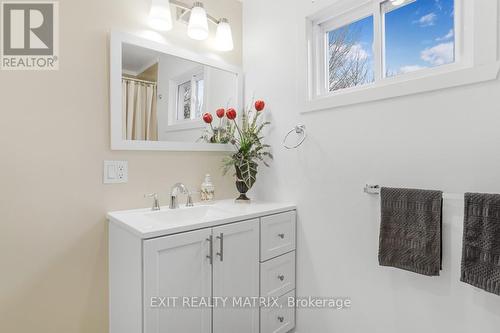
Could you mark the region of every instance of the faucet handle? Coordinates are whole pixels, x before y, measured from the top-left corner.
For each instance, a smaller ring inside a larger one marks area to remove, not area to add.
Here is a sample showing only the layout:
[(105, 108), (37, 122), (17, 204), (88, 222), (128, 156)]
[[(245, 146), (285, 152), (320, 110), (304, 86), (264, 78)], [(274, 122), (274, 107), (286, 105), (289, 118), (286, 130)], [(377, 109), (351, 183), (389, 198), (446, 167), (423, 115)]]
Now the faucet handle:
[(158, 194), (157, 193), (153, 193), (151, 194), (146, 194), (145, 193), (144, 198), (152, 198), (153, 200), (153, 205), (151, 210), (153, 211), (157, 211), (160, 210), (160, 206), (158, 198)]
[(187, 196), (186, 207), (192, 207), (194, 206), (191, 193), (188, 193)]

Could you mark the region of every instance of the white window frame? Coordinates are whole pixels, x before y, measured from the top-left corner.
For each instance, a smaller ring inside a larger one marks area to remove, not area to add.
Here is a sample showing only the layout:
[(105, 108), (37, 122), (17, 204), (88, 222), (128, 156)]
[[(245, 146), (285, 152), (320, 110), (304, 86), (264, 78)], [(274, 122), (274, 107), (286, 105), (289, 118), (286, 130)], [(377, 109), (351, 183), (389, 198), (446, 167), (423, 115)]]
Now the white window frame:
[[(373, 15), (373, 7), (370, 5), (362, 5), (347, 12), (336, 16), (335, 19), (331, 19), (317, 24), (314, 39), (316, 44), (315, 48), (317, 51), (317, 65), (316, 69), (317, 77), (315, 89), (316, 93), (321, 96), (331, 94), (336, 92), (330, 92), (328, 86), (328, 65), (329, 61), (328, 56), (328, 51), (329, 45), (327, 33)], [(374, 53), (374, 72), (376, 75), (377, 69), (377, 59)], [(373, 83), (369, 83), (354, 87), (341, 89), (341, 90), (357, 88)], [(374, 38), (374, 44), (376, 43)]]
[[(455, 63), (425, 69), (385, 78), (383, 54), (385, 49), (382, 37), (384, 26), (381, 4), (386, 0), (339, 0), (333, 5), (306, 18), (306, 58), (304, 62), (307, 69), (305, 76), (300, 82), (304, 82), (303, 89), (306, 93), (304, 107), (302, 113), (335, 108), (342, 106), (390, 98), (496, 79), (500, 68), (497, 46), (498, 42), (497, 12), (498, 6), (497, 0), (455, 0)], [(364, 18), (373, 15), (374, 27), (374, 82), (362, 85), (330, 92), (326, 89), (326, 32)]]
[[(197, 118), (195, 117), (197, 104), (198, 94), (197, 82), (204, 79), (204, 70), (202, 67), (200, 68), (185, 74), (171, 81), (176, 88), (176, 110), (175, 117), (172, 119), (170, 124), (180, 123), (188, 121), (196, 120)], [(180, 86), (189, 82), (191, 86), (191, 100), (190, 98), (191, 106), (191, 117), (188, 119), (179, 119), (180, 113), (183, 113), (181, 102), (181, 97), (179, 91)], [(200, 120), (203, 113), (204, 103), (206, 101), (202, 101), (202, 108), (200, 116)]]
[[(195, 112), (195, 102), (196, 96), (194, 96), (196, 91), (195, 82), (200, 76), (204, 81), (205, 88), (207, 83), (207, 74), (204, 66), (200, 66), (192, 70), (170, 80), (169, 81), (169, 99), (168, 124), (164, 131), (167, 132), (172, 132), (196, 129), (205, 127), (205, 125), (201, 118), (182, 119), (178, 120), (179, 106), (179, 85), (186, 82), (190, 81), (192, 90), (191, 105), (192, 112)], [(201, 113), (202, 116), (207, 103), (207, 95), (205, 90), (204, 93), (203, 107)]]

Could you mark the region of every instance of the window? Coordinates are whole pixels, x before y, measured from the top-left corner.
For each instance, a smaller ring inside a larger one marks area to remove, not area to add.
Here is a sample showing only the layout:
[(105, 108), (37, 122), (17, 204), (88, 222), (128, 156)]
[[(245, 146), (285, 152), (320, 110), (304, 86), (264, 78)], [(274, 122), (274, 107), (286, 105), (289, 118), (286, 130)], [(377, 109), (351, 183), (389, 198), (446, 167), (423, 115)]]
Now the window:
[(176, 118), (177, 122), (200, 119), (203, 112), (204, 104), (204, 78), (203, 71), (192, 74), (187, 74), (188, 78), (181, 80), (177, 84), (177, 107)]
[(357, 86), (373, 82), (374, 78), (372, 46), (373, 44), (373, 16), (368, 17), (346, 25), (327, 32), (328, 45), (327, 49), (328, 63), (328, 90), (331, 91)]
[(387, 1), (382, 4), (382, 9), (385, 34), (383, 36), (385, 42), (384, 73), (385, 77), (391, 77), (428, 68), (449, 64), (455, 62), (454, 0), (411, 0), (401, 3)]
[(178, 101), (177, 103), (178, 107), (177, 116), (177, 120), (182, 120), (191, 119), (191, 115), (192, 87), (191, 81), (187, 81), (178, 85)]
[(375, 0), (376, 6), (370, 3), (319, 24), (320, 39), (318, 45), (321, 58), (325, 59), (324, 66), (320, 67), (322, 73), (318, 88), (318, 94), (322, 95), (372, 83), (393, 77), (429, 68), (450, 64), (455, 61), (455, 45), (454, 12), (455, 0)]
[(497, 0), (470, 1), (466, 0), (338, 0), (329, 7), (318, 10), (316, 5), (309, 7), (318, 12), (306, 18), (304, 53), (298, 58), (306, 70), (300, 72), (299, 84), (304, 92), (304, 112), (329, 109), (341, 106), (407, 95), (496, 79), (500, 68), (498, 56), (498, 34), (499, 4)]

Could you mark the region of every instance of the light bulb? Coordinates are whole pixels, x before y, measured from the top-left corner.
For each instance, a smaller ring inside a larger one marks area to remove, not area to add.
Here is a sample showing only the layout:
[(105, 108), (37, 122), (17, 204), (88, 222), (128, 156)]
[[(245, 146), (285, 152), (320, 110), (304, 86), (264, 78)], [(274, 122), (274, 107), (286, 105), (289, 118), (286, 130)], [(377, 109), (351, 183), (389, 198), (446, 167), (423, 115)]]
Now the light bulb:
[(216, 48), (221, 51), (230, 51), (234, 49), (231, 27), (228, 20), (222, 17), (219, 22), (217, 27), (216, 36), (215, 40)]
[(188, 27), (187, 35), (191, 38), (197, 40), (204, 40), (208, 38), (208, 24), (207, 15), (202, 2), (195, 2), (191, 11)]
[(156, 30), (163, 31), (167, 31), (172, 29), (172, 19), (169, 0), (152, 0), (152, 2), (148, 20), (150, 27)]

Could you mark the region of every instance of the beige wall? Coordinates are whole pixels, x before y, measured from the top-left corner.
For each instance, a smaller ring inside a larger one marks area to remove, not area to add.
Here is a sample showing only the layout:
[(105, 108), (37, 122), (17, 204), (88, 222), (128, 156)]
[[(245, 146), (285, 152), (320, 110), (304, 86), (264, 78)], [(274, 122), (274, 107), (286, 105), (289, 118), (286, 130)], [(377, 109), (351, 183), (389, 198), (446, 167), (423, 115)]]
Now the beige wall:
[(141, 80), (146, 80), (154, 82), (157, 82), (158, 80), (158, 63), (155, 63), (155, 64), (151, 66), (138, 75), (137, 78)]
[[(213, 174), (219, 198), (234, 196), (232, 180), (228, 177), (222, 178), (220, 171), (221, 153), (113, 152), (109, 150), (108, 79), (108, 32), (112, 29), (134, 31), (147, 28), (143, 23), (148, 9), (148, 0), (60, 0), (60, 70), (51, 72), (0, 72), (0, 189), (0, 332), (17, 332), (66, 333), (79, 332), (98, 333), (107, 332), (108, 321), (107, 310), (107, 228), (105, 218), (105, 211), (149, 206), (149, 201), (142, 198), (143, 193), (159, 191), (162, 204), (166, 203), (168, 190), (175, 181), (182, 181), (192, 187), (198, 188), (206, 172)], [(233, 23), (236, 50), (224, 56), (227, 61), (239, 65), (241, 61), (241, 4), (234, 0), (205, 0), (209, 12), (219, 16), (227, 16)], [(129, 184), (102, 185), (102, 162), (106, 159), (129, 160)], [(210, 43), (198, 43), (185, 39), (185, 26), (176, 26), (176, 32), (166, 33), (165, 37), (176, 45), (181, 44), (201, 52), (209, 52)]]

